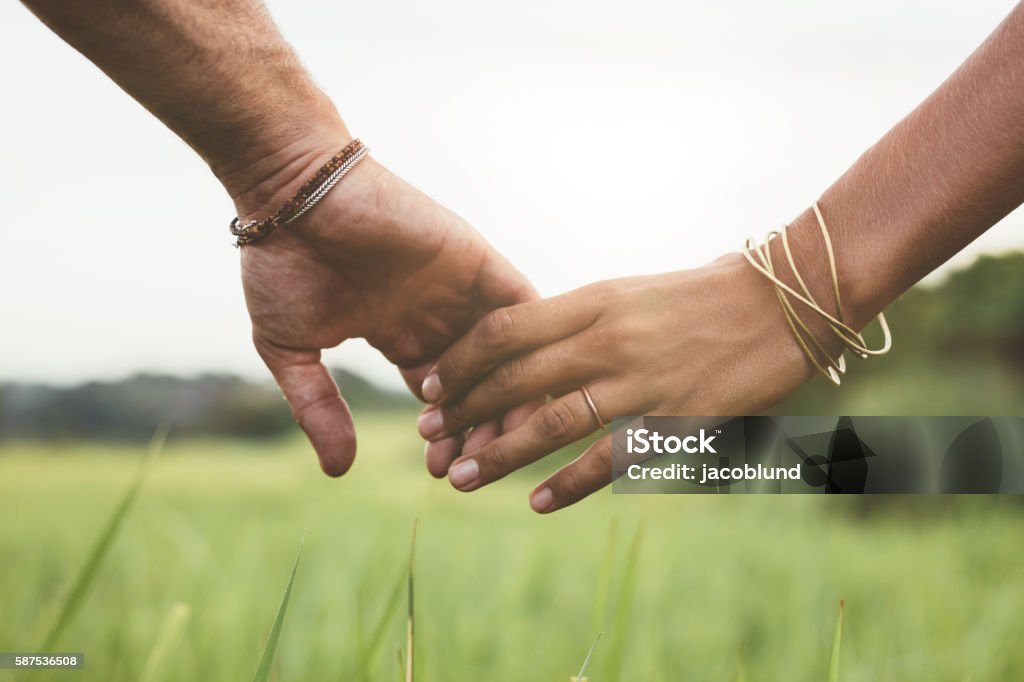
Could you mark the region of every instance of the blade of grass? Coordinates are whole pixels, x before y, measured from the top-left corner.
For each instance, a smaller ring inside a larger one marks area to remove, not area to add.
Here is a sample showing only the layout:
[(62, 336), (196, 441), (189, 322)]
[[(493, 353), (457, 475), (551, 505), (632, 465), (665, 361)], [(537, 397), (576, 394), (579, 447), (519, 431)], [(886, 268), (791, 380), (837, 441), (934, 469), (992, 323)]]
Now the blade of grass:
[(140, 462), (135, 476), (92, 548), (62, 606), (56, 619), (39, 648), (40, 651), (52, 651), (66, 628), (75, 616), (91, 586), (100, 565), (108, 553), (119, 530), (138, 496), (144, 481), (153, 462), (162, 450), (169, 432), (169, 425), (159, 425), (152, 437), (146, 454)]
[(403, 590), (407, 583), (407, 579), (403, 571), (401, 571), (388, 598), (385, 606), (372, 630), (368, 641), (364, 648), (360, 650), (359, 668), (357, 673), (358, 679), (369, 680), (369, 669), (376, 658), (383, 642), (389, 624), (393, 615), (398, 608)]
[(408, 584), (407, 628), (406, 639), (406, 682), (414, 682), (414, 565), (416, 538), (418, 519), (414, 520), (410, 550)]
[(180, 640), (191, 614), (191, 608), (187, 603), (176, 602), (171, 607), (161, 627), (154, 645), (150, 652), (138, 682), (156, 682), (162, 677), (161, 672), (169, 654), (174, 650)]
[(266, 645), (258, 668), (252, 682), (266, 682), (269, 678), (279, 641), (292, 589), (304, 542), (304, 537), (297, 554), (283, 595)]
[(584, 678), (584, 674), (596, 647), (601, 638), (602, 633), (598, 633), (587, 654), (578, 674), (573, 678), (574, 682), (583, 682)]
[(829, 658), (829, 665), (828, 682), (838, 682), (839, 676), (839, 664), (841, 644), (843, 631), (844, 611), (844, 602), (840, 601), (838, 618)]
[(621, 671), (626, 650), (626, 639), (630, 630), (629, 623), (633, 599), (635, 592), (638, 566), (644, 531), (643, 525), (639, 525), (635, 533), (626, 560), (616, 602), (614, 620), (615, 634), (607, 661), (607, 669), (611, 673), (607, 678), (615, 680), (623, 678)]

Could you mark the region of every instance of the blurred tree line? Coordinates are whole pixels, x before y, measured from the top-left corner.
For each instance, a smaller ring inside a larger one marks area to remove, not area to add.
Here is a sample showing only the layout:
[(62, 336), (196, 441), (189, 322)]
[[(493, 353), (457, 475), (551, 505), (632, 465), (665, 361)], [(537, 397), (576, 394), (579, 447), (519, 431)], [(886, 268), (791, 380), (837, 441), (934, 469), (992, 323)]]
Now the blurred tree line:
[[(295, 427), (290, 411), (279, 389), (271, 382), (252, 382), (236, 376), (208, 374), (192, 378), (152, 374), (139, 374), (123, 380), (108, 382), (92, 382), (70, 387), (9, 383), (0, 384), (0, 439), (42, 439), (89, 438), (111, 440), (141, 440), (149, 438), (158, 424), (169, 421), (178, 435), (265, 437), (283, 434)], [(414, 403), (410, 395), (381, 389), (353, 373), (334, 369), (333, 374), (353, 410), (410, 408)]]
[[(778, 414), (872, 415), (933, 414), (979, 415), (1024, 414), (1024, 252), (982, 257), (968, 268), (951, 273), (937, 285), (915, 287), (886, 310), (895, 339), (892, 354), (866, 361), (850, 358), (847, 378), (839, 389), (818, 378), (771, 412)], [(177, 434), (243, 437), (266, 437), (287, 433), (295, 425), (279, 390), (270, 382), (252, 382), (235, 376), (210, 374), (192, 378), (141, 374), (117, 382), (93, 382), (71, 387), (0, 382), (0, 439), (43, 438), (147, 439), (159, 422), (172, 422)], [(385, 390), (348, 371), (334, 370), (335, 377), (354, 411), (409, 409), (416, 405), (408, 394)], [(876, 329), (865, 332), (873, 340)]]

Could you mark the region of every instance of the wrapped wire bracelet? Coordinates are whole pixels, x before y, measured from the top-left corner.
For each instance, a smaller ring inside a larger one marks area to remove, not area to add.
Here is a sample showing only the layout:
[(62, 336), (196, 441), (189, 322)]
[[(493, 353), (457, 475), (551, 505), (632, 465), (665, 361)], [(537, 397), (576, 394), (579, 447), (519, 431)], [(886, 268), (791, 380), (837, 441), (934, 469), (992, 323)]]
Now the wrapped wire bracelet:
[[(863, 336), (844, 322), (835, 255), (829, 232), (818, 203), (814, 202), (813, 208), (827, 253), (836, 315), (831, 315), (820, 306), (799, 272), (789, 244), (786, 227), (769, 233), (764, 244), (760, 246), (754, 239), (747, 239), (742, 254), (754, 268), (772, 282), (789, 326), (802, 350), (817, 371), (835, 385), (841, 385), (841, 376), (846, 370), (845, 360), (842, 354), (835, 359), (826, 351), (824, 346), (798, 314), (790, 298), (794, 299), (822, 318), (844, 347), (860, 358), (883, 355), (891, 349), (892, 339), (890, 330), (884, 314), (880, 313), (877, 317), (883, 336), (882, 347), (874, 349), (869, 348)], [(777, 276), (770, 249), (771, 240), (780, 238), (789, 267), (803, 294), (795, 290)]]
[(301, 187), (296, 194), (287, 201), (270, 217), (258, 221), (254, 220), (241, 225), (237, 216), (230, 222), (230, 231), (236, 238), (235, 246), (239, 247), (256, 242), (268, 236), (279, 227), (289, 224), (307, 212), (315, 205), (346, 175), (369, 153), (369, 148), (356, 138), (347, 145), (318, 170), (316, 174)]

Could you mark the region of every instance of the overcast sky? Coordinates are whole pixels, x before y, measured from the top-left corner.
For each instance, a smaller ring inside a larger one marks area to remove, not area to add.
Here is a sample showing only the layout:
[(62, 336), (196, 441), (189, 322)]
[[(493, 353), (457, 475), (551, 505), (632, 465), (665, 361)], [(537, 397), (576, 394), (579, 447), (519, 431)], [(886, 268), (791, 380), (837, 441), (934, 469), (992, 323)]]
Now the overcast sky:
[[(272, 12), (322, 86), (335, 99), (351, 130), (371, 145), (376, 158), (470, 220), (548, 295), (598, 279), (697, 266), (778, 225), (800, 212), (864, 150), (942, 81), (1014, 6), (1006, 0), (704, 2), (559, 0), (522, 0), (515, 2), (372, 0), (327, 2), (271, 1)], [(225, 229), (233, 208), (205, 166), (185, 146), (85, 60), (48, 31), (17, 2), (0, 3), (0, 132), (3, 152), (0, 167), (0, 379), (64, 381), (121, 376), (139, 369), (180, 372), (228, 371), (263, 377), (262, 366), (251, 347), (238, 276), (238, 256)], [(977, 254), (1024, 247), (1024, 219), (1019, 211), (972, 246), (959, 263)], [(326, 357), (379, 380), (395, 381), (392, 368), (355, 341)], [(629, 148), (613, 169), (605, 163), (608, 144)]]

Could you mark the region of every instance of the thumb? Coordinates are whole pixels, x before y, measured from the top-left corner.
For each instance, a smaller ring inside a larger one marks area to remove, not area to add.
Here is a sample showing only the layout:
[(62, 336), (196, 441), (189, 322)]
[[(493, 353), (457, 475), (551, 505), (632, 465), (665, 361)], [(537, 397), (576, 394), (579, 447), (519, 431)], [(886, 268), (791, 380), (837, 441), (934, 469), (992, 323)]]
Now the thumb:
[(321, 361), (321, 351), (300, 351), (282, 348), (255, 337), (254, 342), (257, 351), (271, 372), (289, 404), (294, 418), (307, 436), (318, 456), (322, 470), (329, 476), (341, 476), (351, 467), (356, 454), (356, 435), (351, 413), (331, 375)]
[(422, 384), (429, 371), (434, 365), (436, 358), (429, 361), (421, 363), (414, 367), (404, 368), (400, 368), (399, 371), (411, 393), (420, 401), (425, 402), (422, 393)]

